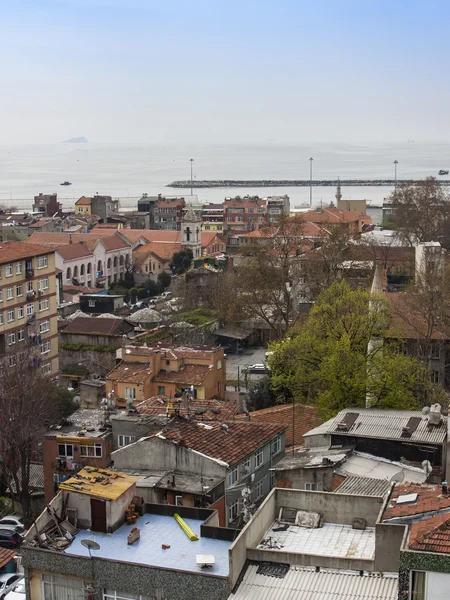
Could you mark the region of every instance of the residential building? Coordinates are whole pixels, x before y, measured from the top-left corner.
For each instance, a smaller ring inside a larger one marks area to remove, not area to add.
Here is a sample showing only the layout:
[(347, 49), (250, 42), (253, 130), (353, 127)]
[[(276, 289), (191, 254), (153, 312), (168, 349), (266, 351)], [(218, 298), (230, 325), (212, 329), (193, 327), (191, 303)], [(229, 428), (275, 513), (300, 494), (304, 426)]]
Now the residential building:
[[(176, 251), (182, 249), (183, 245), (182, 231), (162, 230), (143, 230), (123, 229), (117, 234), (130, 244), (135, 252), (139, 246), (156, 243), (177, 245), (175, 250), (175, 246), (170, 249)], [(200, 231), (200, 238), (202, 256), (215, 256), (226, 251), (226, 245), (224, 237), (216, 232), (209, 231)], [(155, 253), (159, 254), (164, 251), (162, 246), (154, 246)], [(145, 250), (150, 250), (150, 246)]]
[(282, 196), (271, 196), (267, 197), (267, 207), (268, 223), (277, 223), (282, 216), (289, 217), (290, 215), (290, 200), (289, 196), (286, 195)]
[(244, 232), (253, 230), (264, 226), (267, 222), (267, 200), (259, 198), (258, 196), (253, 197), (247, 196), (246, 197), (226, 198), (223, 204), (224, 208), (224, 230), (228, 235), (232, 232)]
[(152, 242), (139, 245), (133, 250), (133, 262), (135, 266), (135, 281), (138, 283), (143, 283), (148, 280), (157, 281), (158, 277), (161, 273), (166, 273), (170, 274), (171, 270), (170, 266), (174, 253), (181, 250), (181, 246), (179, 243), (163, 242)]
[(339, 187), (339, 191), (336, 195), (336, 199), (337, 209), (340, 211), (352, 211), (361, 214), (366, 214), (367, 205), (367, 201), (365, 199), (359, 200), (342, 199), (340, 192), (340, 185)]
[(397, 600), (399, 553), (406, 527), (381, 522), (380, 517), (385, 501), (383, 496), (363, 496), (274, 488), (230, 547), (230, 585), (234, 592), (229, 599), (241, 600), (268, 597), (278, 600), (288, 597), (319, 599), (335, 596), (336, 590), (341, 589), (343, 597), (358, 600), (386, 599)]
[[(111, 455), (117, 470), (131, 470), (135, 473), (141, 472), (147, 479), (151, 474), (152, 489), (148, 489), (148, 482), (142, 481), (143, 494), (147, 501), (195, 507), (207, 506), (218, 510), (220, 525), (234, 528), (242, 526), (244, 517), (243, 490), (247, 488), (252, 504), (258, 505), (273, 487), (269, 469), (284, 456), (284, 426), (277, 425), (229, 422), (188, 420), (178, 417), (134, 442), (124, 444), (131, 437), (136, 440), (138, 436), (117, 436), (121, 447)], [(113, 431), (124, 426), (123, 417), (112, 417)]]
[(77, 200), (74, 207), (76, 216), (77, 215), (85, 215), (85, 214), (89, 215), (94, 214), (91, 208), (91, 206), (92, 198), (83, 196)]
[(87, 197), (83, 196), (75, 202), (75, 214), (80, 215), (96, 215), (105, 221), (110, 217), (117, 216), (119, 209), (119, 200), (115, 199), (113, 200), (111, 196), (96, 195), (92, 197)]
[(43, 374), (53, 379), (58, 375), (59, 369), (58, 363), (57, 298), (55, 259), (54, 251), (47, 247), (23, 242), (8, 241), (0, 243), (0, 357), (11, 366), (15, 364), (15, 355), (20, 352), (31, 351), (34, 363), (41, 368)]
[(180, 231), (183, 214), (186, 204), (185, 198), (177, 197), (171, 197), (167, 196), (165, 197), (159, 196), (154, 207), (154, 225), (155, 229)]
[(58, 216), (62, 216), (62, 204), (57, 201), (57, 193), (49, 194), (44, 194), (40, 193), (39, 195), (34, 197), (33, 212), (37, 212), (41, 213), (45, 216), (51, 217)]
[[(124, 307), (124, 295), (118, 294), (101, 293), (97, 292), (98, 293), (87, 292), (89, 293), (84, 293), (79, 297), (80, 307), (83, 312), (95, 315), (108, 314), (115, 313)], [(117, 321), (121, 319), (114, 319)]]
[(203, 231), (213, 231), (217, 232), (222, 233), (224, 229), (224, 207), (223, 203), (210, 203), (203, 206), (201, 214), (202, 228)]
[[(235, 531), (219, 527), (217, 511), (199, 508), (194, 510), (183, 506), (166, 506), (142, 503), (136, 492), (136, 477), (118, 472), (91, 467), (82, 470), (74, 477), (61, 484), (60, 491), (30, 530), (21, 549), (26, 579), (28, 600), (60, 600), (68, 598), (101, 598), (105, 600), (147, 600), (154, 598), (181, 600), (196, 597), (206, 600), (226, 600), (230, 590), (228, 552)], [(64, 542), (59, 532), (69, 533)], [(96, 546), (85, 542), (95, 538)]]
[(208, 399), (215, 397), (223, 397), (225, 392), (226, 370), (223, 348), (210, 346), (177, 347), (160, 344), (145, 346), (126, 346), (122, 352), (122, 360), (108, 375), (106, 379), (106, 391), (114, 393), (114, 398), (118, 406), (125, 406), (127, 400), (137, 402), (145, 400), (153, 396), (160, 395), (174, 397), (177, 392), (190, 391), (193, 398)]
[(309, 222), (327, 228), (339, 227), (353, 233), (361, 233), (367, 226), (371, 224), (371, 218), (365, 214), (358, 213), (353, 211), (344, 210), (340, 210), (336, 208), (328, 207), (321, 207), (319, 206), (314, 209), (302, 214), (302, 218), (305, 222)]
[(415, 278), (416, 282), (421, 280), (428, 283), (444, 276), (444, 271), (446, 263), (446, 259), (447, 251), (443, 248), (439, 242), (423, 242), (425, 243), (420, 243), (415, 246)]
[(71, 415), (60, 424), (56, 423), (50, 427), (43, 439), (42, 451), (43, 455), (45, 499), (47, 503), (55, 496), (62, 483), (68, 480), (82, 468), (91, 467), (98, 469), (107, 468), (111, 461), (110, 457), (113, 449), (111, 428), (108, 424), (108, 416), (103, 409), (87, 408), (80, 408)]

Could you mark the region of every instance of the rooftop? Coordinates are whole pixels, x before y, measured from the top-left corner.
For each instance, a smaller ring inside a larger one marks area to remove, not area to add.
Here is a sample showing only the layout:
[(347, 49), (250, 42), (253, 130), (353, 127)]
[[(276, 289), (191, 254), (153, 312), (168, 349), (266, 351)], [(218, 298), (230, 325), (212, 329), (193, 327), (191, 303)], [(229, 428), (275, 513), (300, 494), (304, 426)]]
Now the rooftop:
[(86, 409), (80, 408), (67, 418), (62, 421), (61, 424), (54, 425), (46, 432), (46, 437), (61, 437), (65, 436), (72, 437), (78, 437), (81, 431), (83, 432), (81, 437), (90, 438), (96, 438), (103, 437), (110, 432), (104, 428), (103, 424), (105, 417), (103, 409)]
[(408, 545), (409, 549), (420, 551), (441, 553), (450, 554), (450, 517), (448, 513), (438, 514), (429, 518), (412, 524), (410, 530)]
[(236, 412), (236, 407), (230, 403), (214, 399), (205, 400), (195, 399), (188, 402), (185, 398), (170, 398), (163, 396), (155, 396), (133, 405), (139, 413), (145, 415), (155, 415), (164, 416), (174, 414), (175, 412), (181, 416), (195, 415), (198, 420), (220, 420), (221, 422), (232, 419)]
[(416, 520), (418, 516), (427, 513), (431, 516), (434, 512), (439, 511), (446, 514), (450, 512), (450, 494), (443, 495), (442, 490), (440, 485), (423, 484), (412, 484), (408, 485), (397, 485), (393, 490), (383, 515), (383, 521), (398, 520), (404, 522)]
[(334, 449), (322, 447), (316, 448), (303, 448), (287, 455), (277, 463), (273, 469), (277, 471), (285, 471), (294, 470), (298, 468), (311, 468), (335, 466), (345, 460), (346, 457), (351, 448), (338, 448)]
[(131, 487), (134, 486), (138, 478), (133, 476), (104, 469), (97, 469), (93, 467), (86, 467), (79, 471), (72, 477), (60, 483), (59, 488), (60, 490), (79, 493), (102, 499), (111, 500), (116, 500)]
[(72, 260), (77, 259), (82, 257), (91, 256), (92, 252), (88, 247), (85, 242), (80, 241), (75, 243), (62, 245), (57, 248), (57, 251), (61, 256), (64, 260)]
[[(333, 418), (305, 434), (305, 436), (334, 434), (340, 436), (374, 438), (404, 441), (420, 443), (437, 444), (442, 444), (446, 438), (447, 432), (447, 417), (443, 416), (439, 425), (433, 425), (429, 424), (428, 418), (423, 415), (421, 411), (394, 410), (380, 409), (348, 408), (341, 411)], [(408, 426), (410, 430), (409, 434), (405, 436), (404, 431)]]
[(347, 457), (346, 461), (337, 468), (336, 473), (340, 475), (376, 479), (380, 479), (386, 481), (391, 481), (392, 477), (401, 473), (404, 481), (415, 483), (422, 483), (426, 480), (427, 476), (424, 469), (398, 462), (360, 452), (355, 452)]
[(363, 573), (362, 576), (359, 572), (327, 569), (322, 568), (317, 572), (314, 567), (303, 567), (291, 566), (284, 576), (267, 576), (266, 571), (259, 565), (250, 564), (247, 568), (241, 583), (235, 593), (229, 598), (233, 600), (284, 600), (295, 598), (311, 600), (333, 600), (339, 598), (350, 600), (397, 600), (398, 594), (398, 573)]
[(6, 263), (10, 261), (23, 259), (45, 254), (49, 254), (53, 251), (46, 246), (35, 244), (31, 245), (26, 242), (12, 241), (0, 242), (0, 263)]
[[(192, 529), (200, 540), (194, 542), (190, 540), (172, 516), (145, 513), (142, 517), (138, 518), (136, 525), (140, 531), (140, 538), (138, 542), (132, 545), (127, 545), (127, 537), (130, 531), (130, 527), (124, 524), (112, 534), (95, 533), (95, 540), (100, 546), (99, 550), (92, 551), (93, 557), (104, 558), (112, 560), (159, 567), (173, 570), (200, 573), (207, 576), (216, 576), (227, 577), (229, 572), (228, 559), (228, 550), (231, 544), (230, 542), (200, 536), (200, 528), (202, 521), (183, 517), (187, 525)], [(89, 551), (80, 543), (84, 538), (92, 539), (92, 531), (80, 530), (68, 550), (67, 554), (89, 557)], [(196, 558), (197, 554), (213, 555), (216, 563), (210, 568), (201, 570), (197, 565)], [(169, 549), (162, 549), (162, 544), (168, 545)]]
[[(303, 435), (323, 422), (317, 414), (314, 407), (296, 403), (295, 406), (295, 418), (293, 422), (293, 404), (278, 405), (249, 413), (250, 421), (261, 423), (272, 423), (287, 425), (286, 436), (286, 447), (294, 445), (304, 445)], [(236, 416), (236, 420), (244, 420), (247, 416), (243, 414)]]
[(133, 330), (133, 326), (124, 320), (115, 318), (106, 318), (87, 317), (83, 318), (77, 318), (71, 321), (64, 330), (64, 334), (102, 335), (107, 336), (121, 336), (126, 333)]
[(18, 553), (14, 550), (10, 550), (5, 548), (0, 548), (0, 568), (2, 568), (12, 560), (17, 554)]
[(154, 382), (180, 383), (197, 386), (202, 385), (208, 375), (212, 370), (212, 366), (204, 365), (183, 365), (181, 369), (177, 371), (172, 371), (166, 372), (165, 370), (161, 370), (155, 375)]
[(392, 484), (389, 481), (367, 477), (348, 476), (341, 485), (334, 490), (335, 493), (340, 493), (344, 494), (357, 495), (381, 496), (384, 497), (390, 489)]
[(280, 550), (284, 553), (295, 553), (345, 558), (355, 558), (372, 560), (375, 552), (375, 527), (368, 527), (364, 530), (358, 529), (353, 529), (351, 525), (324, 523), (322, 527), (316, 528), (308, 528), (290, 524), (287, 529), (279, 532), (280, 525), (277, 519), (265, 534), (257, 547), (263, 549)]
[(138, 383), (144, 382), (150, 375), (151, 371), (149, 366), (147, 363), (127, 361), (122, 361), (108, 373), (107, 378), (113, 380), (124, 381)]

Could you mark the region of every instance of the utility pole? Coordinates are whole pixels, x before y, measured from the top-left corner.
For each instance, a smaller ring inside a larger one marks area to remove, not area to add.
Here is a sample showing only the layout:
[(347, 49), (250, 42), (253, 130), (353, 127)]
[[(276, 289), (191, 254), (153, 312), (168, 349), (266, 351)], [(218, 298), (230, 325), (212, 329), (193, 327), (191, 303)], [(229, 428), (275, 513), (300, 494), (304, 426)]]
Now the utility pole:
[(191, 197), (193, 194), (193, 164), (194, 160), (192, 157), (190, 160), (190, 182), (191, 184), (190, 189)]
[(397, 170), (398, 160), (394, 160), (393, 162), (394, 166), (394, 174), (395, 190), (396, 192), (397, 184)]
[(312, 208), (312, 175), (313, 161), (314, 159), (312, 157), (309, 159), (310, 163), (310, 205)]

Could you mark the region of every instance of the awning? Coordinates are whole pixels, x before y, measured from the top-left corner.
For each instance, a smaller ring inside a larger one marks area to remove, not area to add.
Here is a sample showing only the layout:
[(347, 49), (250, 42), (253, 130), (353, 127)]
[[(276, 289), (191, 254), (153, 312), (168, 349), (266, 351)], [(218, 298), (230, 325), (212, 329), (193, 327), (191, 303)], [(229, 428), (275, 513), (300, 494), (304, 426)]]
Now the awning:
[(248, 338), (251, 334), (251, 332), (237, 327), (230, 327), (226, 328), (223, 328), (216, 331), (215, 333), (217, 336), (230, 338), (234, 339), (241, 340)]

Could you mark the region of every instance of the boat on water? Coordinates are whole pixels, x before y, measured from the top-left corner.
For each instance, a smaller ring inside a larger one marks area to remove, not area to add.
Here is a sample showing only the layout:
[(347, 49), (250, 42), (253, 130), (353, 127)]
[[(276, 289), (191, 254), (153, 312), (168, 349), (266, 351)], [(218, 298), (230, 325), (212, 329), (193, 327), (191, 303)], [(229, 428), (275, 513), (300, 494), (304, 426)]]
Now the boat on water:
[(63, 186), (67, 186), (72, 185), (72, 183), (68, 181), (65, 181), (59, 185)]
[(441, 175), (447, 175), (449, 174), (449, 170), (445, 170), (441, 169), (442, 170), (439, 170), (438, 174)]

